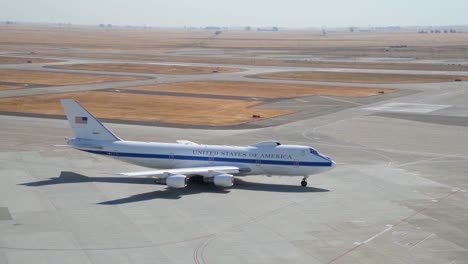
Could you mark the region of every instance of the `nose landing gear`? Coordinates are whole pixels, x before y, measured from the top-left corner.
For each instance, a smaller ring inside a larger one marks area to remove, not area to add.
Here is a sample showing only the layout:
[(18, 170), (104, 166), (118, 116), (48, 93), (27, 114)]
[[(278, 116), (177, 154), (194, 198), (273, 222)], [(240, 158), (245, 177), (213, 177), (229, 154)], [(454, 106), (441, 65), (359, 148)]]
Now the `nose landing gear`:
[(302, 180), (301, 182), (301, 186), (306, 187), (307, 185), (307, 180), (308, 176), (305, 176)]

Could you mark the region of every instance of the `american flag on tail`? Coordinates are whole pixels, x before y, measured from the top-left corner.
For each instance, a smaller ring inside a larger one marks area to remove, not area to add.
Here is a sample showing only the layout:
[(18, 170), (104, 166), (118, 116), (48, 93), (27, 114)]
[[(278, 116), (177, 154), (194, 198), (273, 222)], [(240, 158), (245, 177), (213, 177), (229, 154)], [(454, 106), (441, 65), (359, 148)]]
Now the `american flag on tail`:
[(86, 117), (82, 117), (76, 116), (75, 119), (75, 124), (87, 124), (88, 120), (88, 118)]

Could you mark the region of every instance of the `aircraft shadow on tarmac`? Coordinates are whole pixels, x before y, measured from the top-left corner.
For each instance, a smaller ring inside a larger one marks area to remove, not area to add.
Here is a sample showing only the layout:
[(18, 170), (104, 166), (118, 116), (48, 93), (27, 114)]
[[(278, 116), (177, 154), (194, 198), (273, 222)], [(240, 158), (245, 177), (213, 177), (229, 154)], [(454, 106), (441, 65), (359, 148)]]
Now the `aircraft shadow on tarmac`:
[[(137, 202), (158, 199), (179, 199), (187, 195), (191, 195), (201, 193), (217, 193), (221, 194), (228, 193), (233, 189), (256, 191), (295, 193), (301, 193), (328, 192), (329, 190), (320, 188), (285, 185), (248, 182), (240, 179), (236, 179), (233, 187), (227, 188), (216, 187), (211, 184), (201, 183), (200, 179), (196, 177), (192, 177), (189, 182), (187, 188), (175, 189), (166, 188), (163, 190), (158, 190), (134, 195), (124, 198), (102, 202), (97, 204), (110, 205), (114, 205)], [(132, 184), (136, 184), (155, 185), (154, 180), (150, 178), (111, 177), (89, 177), (74, 172), (62, 171), (59, 176), (44, 180), (33, 182), (18, 184), (26, 186), (35, 187), (62, 184), (93, 182)]]

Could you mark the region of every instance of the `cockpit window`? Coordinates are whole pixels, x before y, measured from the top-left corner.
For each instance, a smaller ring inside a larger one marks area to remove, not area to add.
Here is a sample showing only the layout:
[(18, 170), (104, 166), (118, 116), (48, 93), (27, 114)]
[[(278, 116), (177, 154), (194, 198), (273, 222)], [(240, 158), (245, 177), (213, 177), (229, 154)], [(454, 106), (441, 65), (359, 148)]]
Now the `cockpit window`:
[(314, 148), (309, 148), (310, 153), (313, 154), (317, 155), (318, 154), (317, 150), (313, 149)]
[(320, 153), (316, 150), (312, 148), (309, 148), (310, 153), (314, 155), (318, 156), (327, 160), (330, 160), (331, 162), (331, 158), (328, 157)]

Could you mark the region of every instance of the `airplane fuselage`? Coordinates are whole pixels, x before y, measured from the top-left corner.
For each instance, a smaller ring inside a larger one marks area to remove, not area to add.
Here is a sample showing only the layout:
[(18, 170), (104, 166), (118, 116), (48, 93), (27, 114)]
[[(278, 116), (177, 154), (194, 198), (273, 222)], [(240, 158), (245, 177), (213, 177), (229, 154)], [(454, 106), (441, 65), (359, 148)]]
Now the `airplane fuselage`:
[(232, 146), (162, 143), (127, 141), (100, 141), (71, 139), (68, 143), (76, 149), (92, 153), (103, 155), (134, 164), (151, 168), (170, 169), (211, 166), (235, 166), (240, 168), (240, 175), (258, 175), (262, 174), (269, 175), (306, 176), (326, 171), (334, 167), (335, 163), (329, 158), (309, 147), (290, 145), (282, 145), (271, 142), (246, 147)]

